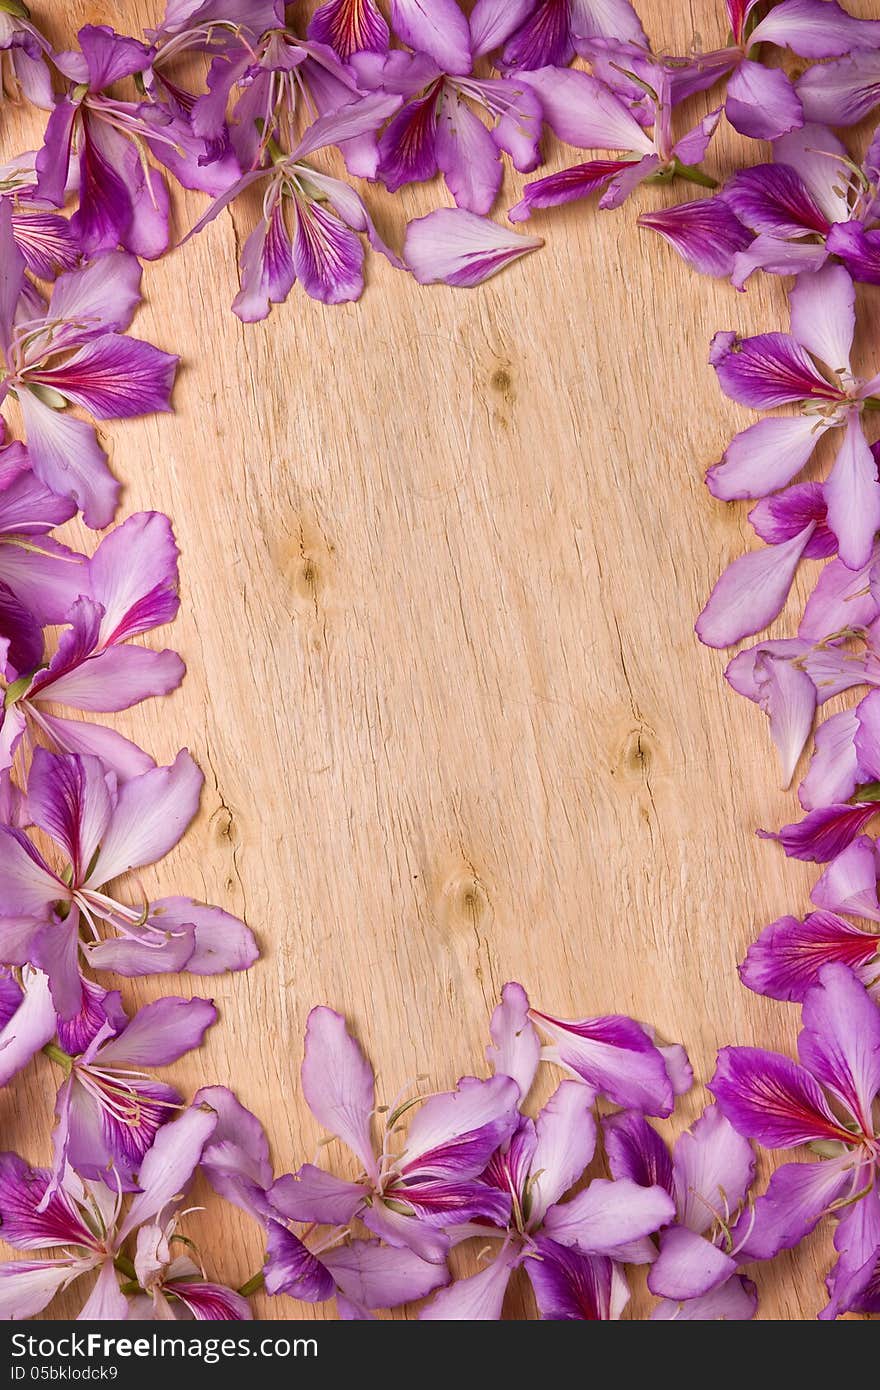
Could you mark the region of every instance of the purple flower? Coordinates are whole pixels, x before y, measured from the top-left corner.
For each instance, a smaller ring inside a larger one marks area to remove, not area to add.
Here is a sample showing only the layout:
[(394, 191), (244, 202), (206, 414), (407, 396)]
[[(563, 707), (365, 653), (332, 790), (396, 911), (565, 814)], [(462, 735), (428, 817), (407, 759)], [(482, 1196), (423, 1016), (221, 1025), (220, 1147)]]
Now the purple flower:
[[(791, 295), (791, 334), (771, 333), (741, 340), (733, 333), (716, 333), (710, 356), (725, 394), (738, 403), (760, 409), (798, 405), (799, 415), (767, 418), (736, 435), (720, 463), (708, 471), (707, 484), (714, 496), (724, 499), (762, 497), (784, 486), (805, 467), (823, 433), (839, 428), (844, 434), (835, 463), (823, 487), (827, 525), (837, 538), (841, 560), (853, 571), (867, 563), (880, 521), (880, 489), (875, 458), (861, 428), (864, 404), (880, 386), (880, 376), (867, 380), (854, 376), (849, 362), (855, 323), (853, 282), (843, 267), (829, 264), (813, 274), (801, 274)], [(754, 599), (739, 600), (738, 589), (724, 577), (698, 620), (697, 633), (710, 645), (723, 646), (769, 621), (758, 611), (754, 625), (741, 626)]]
[[(167, 650), (156, 652), (127, 641), (174, 619), (179, 608), (177, 550), (169, 520), (159, 513), (137, 513), (106, 536), (90, 560), (79, 567), (67, 565), (50, 551), (41, 568), (52, 583), (56, 568), (62, 571), (56, 608), (71, 587), (78, 587), (80, 596), (74, 601), (68, 597), (65, 619), (69, 624), (48, 664), (20, 673), (0, 715), (0, 766), (11, 766), (23, 735), (41, 732), (59, 752), (95, 754), (122, 780), (155, 767), (154, 759), (113, 729), (57, 715), (53, 708), (59, 704), (91, 712), (121, 710), (152, 696), (168, 694), (179, 685), (185, 669), (177, 653)], [(4, 550), (0, 545), (0, 571), (2, 575)], [(0, 492), (0, 526), (4, 508)]]
[(48, 43), (39, 31), (30, 21), (29, 12), (21, 0), (5, 0), (0, 13), (0, 99), (4, 93), (12, 100), (18, 100), (22, 96), (32, 104), (47, 110), (51, 109), (54, 100), (51, 79), (45, 60), (50, 51)]
[(127, 1240), (142, 1226), (153, 1227), (157, 1222), (167, 1230), (193, 1177), (204, 1146), (217, 1123), (217, 1115), (206, 1106), (195, 1105), (161, 1128), (140, 1166), (139, 1187), (123, 1217), (120, 1190), (110, 1191), (110, 1184), (84, 1182), (68, 1167), (59, 1187), (46, 1170), (33, 1169), (15, 1153), (0, 1154), (0, 1216), (4, 1240), (18, 1250), (50, 1252), (47, 1258), (21, 1260), (0, 1265), (0, 1319), (24, 1320), (35, 1317), (50, 1303), (55, 1294), (85, 1275), (97, 1273), (97, 1278), (79, 1316), (80, 1320), (120, 1320), (130, 1317), (130, 1303), (120, 1288), (115, 1262)]
[[(617, 208), (642, 181), (660, 175), (671, 177), (678, 173), (688, 174), (704, 157), (720, 116), (720, 108), (702, 119), (695, 128), (677, 140), (673, 138), (671, 125), (672, 109), (677, 96), (670, 76), (658, 59), (644, 63), (653, 81), (649, 121), (654, 127), (650, 135), (624, 99), (596, 77), (576, 70), (546, 67), (519, 75), (537, 93), (547, 125), (566, 143), (582, 148), (616, 150), (623, 152), (614, 158), (593, 159), (526, 185), (521, 200), (507, 214), (514, 223), (528, 218), (532, 211), (574, 201), (603, 189), (599, 208)], [(701, 174), (699, 181), (713, 183)]]
[(876, 47), (855, 50), (837, 60), (812, 66), (798, 79), (796, 86), (806, 119), (834, 126), (851, 126), (857, 124), (880, 103), (880, 54)]
[[(254, 940), (245, 925), (221, 910), (180, 896), (146, 902), (136, 909), (103, 891), (110, 880), (161, 858), (178, 842), (197, 810), (203, 776), (185, 749), (170, 767), (156, 767), (119, 785), (96, 756), (54, 755), (39, 747), (34, 753), (28, 783), (29, 821), (48, 835), (67, 860), (67, 867), (55, 870), (21, 829), (0, 825), (0, 900), (5, 915), (0, 916), (0, 955), (11, 964), (34, 963), (48, 975), (56, 1008), (62, 1018), (71, 1019), (81, 1008), (81, 987), (77, 964), (80, 953), (92, 966), (129, 976), (186, 969), (201, 975), (248, 967), (257, 956)], [(101, 928), (112, 933), (102, 939)]]
[(410, 222), (407, 227), (404, 245), (404, 262), (420, 285), (441, 282), (458, 287), (472, 287), (492, 277), (514, 261), (543, 245), (542, 238), (512, 234), (507, 228), (459, 208), (443, 208)]
[(41, 279), (53, 279), (58, 270), (71, 270), (77, 265), (81, 249), (67, 219), (35, 196), (36, 175), (33, 154), (24, 154), (0, 167), (0, 197), (9, 201), (13, 238), (29, 270)]
[(737, 288), (743, 288), (748, 277), (758, 268), (777, 274), (796, 274), (820, 269), (831, 253), (838, 254), (851, 236), (864, 235), (860, 218), (873, 216), (875, 195), (853, 165), (844, 146), (829, 130), (811, 123), (774, 142), (774, 162), (739, 171), (726, 184), (723, 197), (743, 224), (756, 233), (754, 241), (735, 258), (732, 279)]
[(654, 230), (664, 237), (691, 267), (701, 273), (723, 278), (731, 276), (737, 257), (752, 240), (722, 195), (718, 195), (639, 215), (638, 225)]
[(7, 200), (0, 200), (0, 349), (3, 355), (0, 404), (11, 391), (19, 398), (31, 465), (39, 480), (59, 496), (72, 498), (82, 510), (86, 524), (97, 529), (110, 524), (120, 492), (91, 426), (63, 411), (68, 404), (81, 406), (99, 420), (125, 418), (170, 409), (170, 395), (178, 358), (139, 340), (123, 336), (140, 300), (140, 268), (135, 258), (115, 251), (86, 267), (58, 277), (47, 306), (34, 315), (22, 296), (25, 285), (25, 263), (14, 241)]
[(199, 1045), (218, 1015), (211, 1000), (163, 997), (141, 1008), (130, 1021), (125, 1015), (118, 993), (103, 994), (96, 1004), (103, 1021), (80, 1055), (70, 1055), (62, 1048), (53, 1048), (51, 1054), (67, 1074), (57, 1096), (54, 1174), (58, 1184), (68, 1164), (83, 1178), (124, 1191), (138, 1190), (137, 1174), (158, 1130), (182, 1107), (181, 1097), (173, 1087), (155, 1081), (143, 1068), (168, 1065)]
[(430, 1263), (443, 1263), (450, 1246), (445, 1227), (472, 1221), (505, 1222), (510, 1200), (480, 1180), (490, 1156), (517, 1124), (518, 1086), (506, 1075), (483, 1081), (465, 1077), (455, 1091), (431, 1096), (418, 1107), (400, 1150), (398, 1123), (414, 1102), (398, 1100), (385, 1113), (381, 1144), (374, 1144), (372, 1118), (376, 1109), (374, 1075), (356, 1041), (347, 1033), (343, 1017), (322, 1006), (309, 1014), (302, 1074), (303, 1093), (310, 1108), (323, 1127), (336, 1136), (355, 1154), (363, 1170), (356, 1182), (345, 1182), (308, 1163), (292, 1179), (284, 1180), (283, 1204), (276, 1188), (272, 1198), (291, 1220), (339, 1225), (358, 1217), (373, 1233), (395, 1248), (406, 1248)]
[(26, 448), (17, 442), (3, 443), (3, 424), (0, 420), (0, 582), (29, 610), (40, 625), (63, 622), (76, 598), (87, 585), (86, 558), (63, 545), (49, 534), (52, 528), (71, 518), (76, 509), (72, 501), (58, 497), (35, 477)]
[[(464, 71), (445, 70), (424, 53), (406, 54), (394, 51), (381, 60), (360, 60), (358, 71), (362, 85), (400, 95), (404, 101), (380, 137), (377, 175), (392, 193), (410, 182), (429, 180), (441, 171), (458, 207), (479, 214), (489, 213), (502, 181), (501, 151), (507, 151), (519, 171), (529, 172), (539, 164), (538, 144), (541, 133), (541, 102), (530, 85), (517, 74), (499, 78), (480, 78), (472, 74), (470, 62)], [(487, 112), (493, 125), (488, 129), (472, 110), (473, 105)], [(473, 44), (475, 61), (482, 55), (478, 43)]]
[(775, 1150), (810, 1145), (823, 1157), (818, 1163), (788, 1162), (774, 1172), (767, 1192), (755, 1205), (753, 1227), (745, 1242), (746, 1258), (769, 1258), (801, 1241), (827, 1213), (839, 1216), (834, 1242), (840, 1257), (828, 1280), (830, 1301), (819, 1317), (832, 1318), (845, 1311), (873, 1310), (871, 1287), (880, 1254), (880, 1209), (878, 1203), (878, 1138), (873, 1110), (880, 1090), (880, 1013), (862, 985), (844, 965), (828, 964), (819, 971), (819, 983), (807, 991), (803, 1003), (803, 1028), (798, 1040), (799, 1064), (777, 1054), (753, 1048), (727, 1047), (719, 1053), (717, 1070), (710, 1088), (731, 1124), (741, 1134)]
[[(296, 1234), (286, 1210), (288, 1190), (298, 1196), (294, 1178), (274, 1179), (266, 1136), (258, 1120), (224, 1087), (207, 1087), (198, 1093), (193, 1104), (206, 1104), (218, 1113), (218, 1123), (203, 1156), (203, 1168), (211, 1184), (223, 1197), (250, 1214), (265, 1227), (267, 1243), (265, 1278), (268, 1293), (285, 1293), (311, 1303), (335, 1298), (341, 1319), (372, 1319), (374, 1309), (392, 1307), (422, 1298), (450, 1279), (445, 1264), (425, 1262), (406, 1247), (383, 1245), (376, 1239), (348, 1238), (348, 1231), (336, 1222), (336, 1206), (327, 1228)], [(342, 1192), (342, 1210), (348, 1210), (350, 1184), (341, 1184), (327, 1173), (328, 1185), (323, 1197), (330, 1202), (334, 1189)]]
[(758, 1305), (754, 1285), (738, 1272), (738, 1250), (750, 1228), (749, 1217), (740, 1215), (754, 1177), (755, 1159), (750, 1144), (734, 1130), (717, 1106), (707, 1107), (690, 1129), (676, 1140), (671, 1160), (664, 1142), (640, 1114), (628, 1111), (602, 1121), (612, 1176), (652, 1187), (659, 1183), (675, 1202), (675, 1220), (660, 1233), (659, 1254), (648, 1275), (648, 1288), (663, 1300), (652, 1312), (652, 1319), (665, 1320), (751, 1319)]
[(360, 232), (395, 265), (403, 266), (377, 233), (363, 200), (347, 183), (320, 172), (305, 160), (318, 151), (373, 129), (399, 105), (400, 97), (375, 93), (329, 117), (321, 117), (308, 130), (291, 155), (281, 158), (269, 168), (250, 171), (219, 199), (193, 229), (192, 236), (213, 220), (242, 190), (258, 182), (264, 182), (261, 220), (245, 242), (240, 258), (241, 290), (231, 307), (245, 323), (266, 318), (272, 304), (283, 302), (298, 279), (310, 296), (328, 304), (357, 300), (363, 289), (363, 248), (359, 238)]

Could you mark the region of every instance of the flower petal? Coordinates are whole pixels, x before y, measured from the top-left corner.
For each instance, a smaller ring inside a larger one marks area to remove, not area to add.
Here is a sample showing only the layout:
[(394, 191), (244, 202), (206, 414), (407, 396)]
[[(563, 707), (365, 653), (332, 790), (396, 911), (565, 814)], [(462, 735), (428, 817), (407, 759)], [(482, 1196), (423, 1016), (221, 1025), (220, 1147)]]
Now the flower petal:
[(185, 1191), (199, 1162), (204, 1147), (217, 1125), (217, 1114), (207, 1106), (194, 1103), (176, 1119), (162, 1126), (141, 1165), (139, 1175), (140, 1190), (136, 1194), (119, 1230), (120, 1242), (140, 1224), (156, 1216), (172, 1201)]
[(811, 898), (816, 907), (855, 914), (880, 924), (880, 904), (877, 890), (878, 866), (875, 841), (865, 835), (859, 838), (832, 861), (812, 890)]
[(880, 485), (877, 462), (864, 436), (859, 420), (851, 414), (846, 427), (843, 443), (824, 487), (828, 513), (828, 525), (838, 539), (840, 558), (849, 569), (856, 570), (865, 565), (872, 555), (875, 537), (880, 524)]
[(816, 59), (840, 56), (855, 48), (877, 48), (880, 44), (880, 22), (854, 18), (835, 0), (783, 0), (761, 20), (749, 37), (752, 44), (768, 43), (790, 48), (802, 58)]
[[(736, 1274), (736, 1261), (700, 1234), (684, 1226), (675, 1226), (663, 1232), (660, 1238), (660, 1252), (648, 1275), (648, 1287), (653, 1294), (676, 1300), (684, 1300), (700, 1297), (720, 1286)], [(709, 1221), (713, 1219), (710, 1212)]]
[(266, 1242), (265, 1285), (268, 1294), (284, 1293), (306, 1302), (322, 1302), (332, 1297), (335, 1288), (334, 1281), (329, 1271), (293, 1233), (275, 1221), (268, 1221)]
[[(754, 1177), (755, 1156), (749, 1143), (733, 1127), (716, 1104), (707, 1107), (691, 1128), (679, 1137), (674, 1146), (673, 1161), (680, 1222), (692, 1231), (702, 1235), (710, 1228), (718, 1211), (734, 1212), (744, 1200)], [(691, 1297), (697, 1294), (679, 1294), (659, 1289), (668, 1297)]]
[(95, 1055), (102, 1067), (135, 1069), (167, 1065), (203, 1043), (205, 1032), (217, 1020), (217, 1011), (211, 1001), (199, 998), (186, 999), (166, 996), (141, 1007), (122, 1032), (101, 1046)]
[(560, 1243), (576, 1247), (584, 1253), (595, 1254), (611, 1253), (618, 1247), (653, 1233), (675, 1218), (675, 1205), (669, 1194), (661, 1187), (644, 1187), (627, 1179), (613, 1180), (595, 1179), (589, 1186), (566, 1203), (558, 1204), (547, 1212), (544, 1223), (545, 1232)]
[(806, 993), (802, 1013), (803, 1030), (798, 1037), (798, 1052), (804, 1066), (847, 1107), (865, 1134), (873, 1135), (872, 1107), (880, 1089), (880, 1011), (863, 986), (845, 965), (831, 962), (820, 970), (818, 983)]
[(449, 1282), (449, 1273), (445, 1266), (424, 1262), (407, 1250), (383, 1247), (377, 1241), (355, 1240), (329, 1251), (323, 1257), (323, 1262), (330, 1271), (337, 1286), (349, 1300), (368, 1309), (390, 1308), (422, 1298)]
[(539, 1113), (535, 1124), (536, 1142), (531, 1165), (532, 1175), (530, 1221), (533, 1228), (538, 1226), (548, 1208), (558, 1201), (579, 1180), (594, 1154), (596, 1143), (596, 1122), (593, 1110), (593, 1098), (588, 1088), (576, 1081), (563, 1081)]
[(472, 287), (490, 278), (518, 258), (543, 245), (541, 238), (519, 236), (489, 220), (460, 209), (439, 209), (408, 224), (404, 245), (404, 260), (418, 283), (427, 284), (441, 281), (456, 287)]
[(518, 79), (528, 84), (538, 95), (546, 122), (561, 140), (578, 148), (629, 151), (640, 156), (654, 154), (654, 145), (625, 103), (601, 81), (579, 70), (548, 66), (518, 73)]
[(735, 255), (748, 247), (751, 237), (725, 198), (718, 196), (682, 203), (665, 209), (639, 214), (638, 225), (657, 231), (691, 267), (701, 273), (726, 278), (732, 275)]
[(375, 1106), (375, 1085), (372, 1071), (359, 1045), (347, 1031), (344, 1017), (322, 1005), (312, 1010), (308, 1018), (301, 1076), (304, 1096), (314, 1116), (324, 1128), (342, 1140), (360, 1160), (368, 1174), (376, 1176), (377, 1167), (372, 1138), (371, 1116)]
[[(764, 630), (778, 615), (784, 606), (804, 551), (813, 533), (815, 523), (810, 523), (804, 530), (787, 542), (749, 552), (736, 558), (719, 578), (694, 628), (703, 644), (717, 648), (731, 646), (742, 638)], [(773, 666), (756, 673), (761, 679), (774, 677)]]
[(536, 1243), (536, 1258), (527, 1259), (525, 1267), (534, 1291), (541, 1320), (609, 1320), (612, 1316), (612, 1290), (614, 1282), (614, 1266), (608, 1257), (586, 1255), (544, 1237), (539, 1237)]
[(799, 276), (790, 296), (792, 334), (813, 356), (820, 359), (834, 372), (849, 372), (852, 343), (855, 330), (855, 295), (852, 280), (844, 267), (830, 263), (813, 274)]
[(391, 0), (391, 20), (394, 33), (415, 51), (429, 55), (448, 73), (470, 74), (472, 63), (470, 31), (466, 18), (454, 0)]
[(797, 91), (783, 69), (767, 67), (760, 63), (743, 60), (738, 65), (728, 81), (725, 108), (728, 121), (740, 134), (759, 140), (775, 139), (803, 124), (803, 109)]
[(806, 1163), (785, 1163), (772, 1174), (766, 1194), (758, 1198), (754, 1210), (754, 1219), (749, 1235), (741, 1247), (739, 1258), (743, 1262), (773, 1258), (780, 1250), (793, 1248), (808, 1235), (831, 1206), (840, 1199), (851, 1183), (851, 1159), (847, 1155), (841, 1159)]
[(270, 1200), (282, 1215), (293, 1221), (333, 1225), (347, 1225), (364, 1204), (366, 1194), (363, 1184), (346, 1181), (311, 1164), (305, 1164), (293, 1175), (284, 1175), (273, 1184)]
[(808, 811), (829, 804), (845, 802), (854, 795), (860, 779), (855, 743), (858, 721), (855, 711), (845, 710), (826, 719), (816, 731), (815, 748), (808, 773), (800, 785), (798, 795), (802, 806)]
[(457, 1321), (500, 1320), (507, 1287), (517, 1260), (517, 1253), (510, 1247), (505, 1247), (489, 1265), (476, 1274), (456, 1281), (437, 1295), (419, 1315), (419, 1320), (452, 1320)]
[(150, 905), (148, 925), (175, 935), (181, 931), (194, 936), (194, 947), (185, 965), (189, 973), (208, 975), (248, 969), (260, 955), (252, 933), (242, 921), (220, 908), (182, 897), (173, 897), (153, 901)]
[(821, 1139), (846, 1141), (848, 1134), (834, 1117), (817, 1082), (807, 1070), (784, 1056), (756, 1048), (726, 1047), (720, 1050), (715, 1075), (709, 1085), (723, 1113), (735, 1129), (746, 1138), (754, 1138), (766, 1148), (787, 1148)]
[(838, 126), (851, 126), (858, 123), (874, 109), (880, 100), (880, 54), (875, 50), (866, 49), (849, 53), (838, 61), (809, 68), (798, 80), (797, 87), (805, 115), (809, 121)]
[(518, 1116), (519, 1087), (511, 1078), (499, 1075), (484, 1081), (464, 1077), (455, 1091), (434, 1095), (419, 1108), (410, 1124), (401, 1172), (405, 1177), (432, 1176), (457, 1181), (477, 1177), (485, 1167), (495, 1149), (512, 1135)]
[(109, 471), (106, 456), (98, 443), (92, 426), (63, 412), (50, 409), (29, 390), (21, 390), (19, 400), (34, 471), (43, 483), (59, 496), (72, 498), (82, 512), (85, 524), (99, 530), (111, 523), (117, 505), (121, 486)]
[(28, 373), (28, 380), (57, 391), (67, 399), (83, 407), (99, 420), (125, 418), (170, 410), (170, 396), (179, 357), (164, 352), (146, 342), (114, 333), (110, 333), (93, 339), (60, 366), (43, 368)]
[(806, 415), (781, 418), (771, 417), (757, 422), (735, 436), (725, 453), (721, 462), (708, 470), (706, 481), (712, 495), (723, 500), (762, 497), (783, 487), (805, 467), (827, 425), (823, 422)]
[(785, 826), (777, 833), (758, 830), (759, 838), (779, 840), (787, 856), (811, 862), (826, 863), (852, 843), (872, 818), (880, 812), (880, 804), (869, 802), (861, 805), (837, 804), (820, 807), (810, 812), (800, 821)]
[(540, 1058), (540, 1040), (528, 1016), (529, 1008), (528, 996), (522, 986), (515, 982), (508, 982), (502, 989), (501, 1001), (492, 1014), (489, 1029), (493, 1044), (486, 1049), (487, 1060), (495, 1073), (512, 1077), (519, 1087), (523, 1101), (531, 1088)]
[(186, 749), (179, 752), (173, 765), (154, 769), (119, 786), (113, 814), (88, 881), (91, 886), (99, 887), (126, 871), (152, 863), (164, 856), (179, 840), (196, 814), (204, 777)]
[(438, 115), (435, 143), (437, 164), (458, 206), (476, 214), (488, 214), (501, 186), (502, 168), (498, 149), (488, 129), (469, 108), (461, 96), (456, 91), (446, 91)]
[(642, 1110), (649, 1114), (668, 1115), (673, 1108), (673, 1090), (664, 1058), (642, 1025), (622, 1015), (576, 1021), (557, 1019), (532, 1008), (531, 1016), (541, 1030), (548, 1033), (553, 1041), (553, 1059), (576, 1074), (591, 1087), (618, 1105)]
[(625, 1178), (645, 1187), (661, 1186), (673, 1196), (673, 1172), (672, 1161), (666, 1146), (656, 1131), (639, 1112), (629, 1111), (603, 1117), (603, 1130), (611, 1175), (614, 1179)]
[(801, 344), (794, 336), (782, 333), (769, 333), (739, 340), (728, 332), (716, 333), (711, 346), (710, 361), (716, 370), (722, 390), (735, 402), (758, 409), (768, 409), (811, 399), (842, 400), (842, 390), (831, 386), (819, 372)]

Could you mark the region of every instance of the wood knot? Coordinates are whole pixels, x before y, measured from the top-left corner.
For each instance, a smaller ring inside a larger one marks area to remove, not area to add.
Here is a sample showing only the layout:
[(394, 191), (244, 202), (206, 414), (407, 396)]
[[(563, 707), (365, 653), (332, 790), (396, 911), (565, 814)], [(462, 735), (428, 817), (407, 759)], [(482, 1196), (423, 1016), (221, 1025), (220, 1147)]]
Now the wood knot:
[(324, 622), (328, 605), (328, 591), (331, 587), (334, 556), (334, 548), (318, 524), (304, 517), (297, 515), (284, 536), (275, 542), (273, 548), (273, 560), (284, 579), (299, 611), (304, 617)]
[(654, 749), (650, 733), (643, 727), (631, 729), (625, 739), (617, 760), (616, 768), (626, 776), (633, 779), (644, 779), (649, 775), (654, 761)]
[(492, 915), (491, 901), (486, 886), (471, 864), (463, 864), (447, 876), (442, 886), (439, 916), (442, 927), (451, 932), (463, 930), (472, 931), (482, 931), (491, 919)]
[(499, 367), (492, 374), (490, 378), (490, 383), (492, 387), (507, 398), (511, 392), (513, 383), (511, 375), (508, 369), (504, 367)]

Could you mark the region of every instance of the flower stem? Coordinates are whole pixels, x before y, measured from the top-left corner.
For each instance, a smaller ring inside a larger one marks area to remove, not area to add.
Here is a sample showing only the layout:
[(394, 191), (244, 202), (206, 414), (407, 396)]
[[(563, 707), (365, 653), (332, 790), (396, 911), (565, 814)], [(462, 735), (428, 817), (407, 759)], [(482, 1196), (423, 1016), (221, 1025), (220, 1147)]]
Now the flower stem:
[(245, 1297), (248, 1297), (260, 1290), (264, 1285), (264, 1272), (260, 1270), (249, 1278), (238, 1290), (239, 1294)]
[(709, 189), (717, 189), (718, 181), (697, 166), (686, 165), (676, 158), (673, 167), (673, 176)]
[(70, 1073), (72, 1065), (72, 1058), (64, 1050), (54, 1043), (48, 1043), (42, 1049), (43, 1053), (63, 1069), (67, 1075)]

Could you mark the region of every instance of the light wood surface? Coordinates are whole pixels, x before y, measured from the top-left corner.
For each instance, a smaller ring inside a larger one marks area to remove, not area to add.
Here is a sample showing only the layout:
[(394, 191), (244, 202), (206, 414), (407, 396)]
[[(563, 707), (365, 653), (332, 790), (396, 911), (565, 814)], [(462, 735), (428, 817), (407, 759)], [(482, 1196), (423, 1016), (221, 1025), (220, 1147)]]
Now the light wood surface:
[[(168, 510), (182, 549), (182, 616), (155, 641), (179, 647), (190, 671), (181, 692), (117, 719), (164, 762), (186, 743), (207, 773), (200, 818), (177, 851), (144, 878), (148, 887), (207, 898), (247, 917), (265, 952), (252, 972), (202, 983), (185, 976), (122, 987), (131, 1004), (168, 992), (213, 993), (223, 1014), (206, 1047), (169, 1071), (185, 1090), (210, 1081), (228, 1084), (265, 1121), (280, 1173), (313, 1156), (318, 1134), (297, 1085), (304, 1023), (311, 1005), (325, 1001), (348, 1015), (376, 1064), (384, 1099), (421, 1073), (441, 1087), (483, 1067), (487, 1018), (505, 980), (520, 979), (540, 1006), (566, 1016), (626, 1011), (685, 1043), (700, 1077), (710, 1078), (717, 1046), (728, 1041), (790, 1048), (798, 1013), (742, 989), (735, 967), (759, 927), (784, 911), (804, 909), (812, 874), (752, 833), (796, 814), (795, 794), (782, 792), (763, 717), (723, 684), (724, 656), (700, 648), (692, 624), (720, 568), (752, 540), (745, 509), (712, 501), (701, 479), (732, 433), (752, 418), (723, 399), (705, 358), (715, 329), (765, 330), (787, 326), (781, 284), (763, 279), (745, 294), (690, 272), (658, 238), (635, 227), (637, 211), (690, 195), (681, 187), (644, 189), (617, 215), (580, 205), (535, 219), (547, 246), (478, 291), (424, 288), (375, 257), (360, 304), (326, 309), (296, 291), (266, 324), (243, 327), (228, 310), (237, 286), (236, 249), (252, 225), (252, 209), (238, 208), (144, 274), (147, 299), (133, 330), (184, 357), (172, 415), (106, 427), (114, 469), (125, 484), (123, 510)], [(820, 1305), (831, 1242), (823, 1235), (759, 1275), (763, 1317), (811, 1318)], [(211, 1275), (237, 1284), (259, 1267), (262, 1245), (255, 1225), (214, 1198), (189, 1224)], [(56, 1077), (42, 1060), (0, 1095), (3, 1145), (45, 1160)], [(721, 0), (642, 0), (643, 19), (660, 46), (681, 51), (698, 32), (706, 48), (724, 40)], [(87, 19), (137, 31), (160, 17), (161, 0), (51, 5), (36, 1), (33, 15), (63, 41)], [(393, 198), (367, 190), (384, 231), (399, 237), (403, 217), (449, 200), (441, 187)], [(34, 121), (6, 110), (0, 115), (3, 158), (38, 139)], [(259, 1316), (324, 1319), (329, 1309), (257, 1298)], [(205, 205), (191, 194), (176, 203), (181, 234)], [(709, 161), (729, 170), (736, 150), (725, 135)], [(54, 1317), (78, 1307), (74, 1294), (53, 1305)]]

